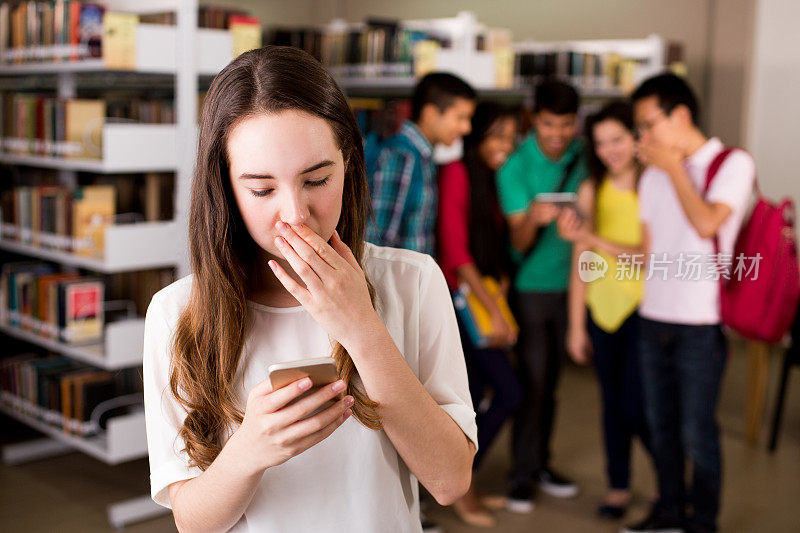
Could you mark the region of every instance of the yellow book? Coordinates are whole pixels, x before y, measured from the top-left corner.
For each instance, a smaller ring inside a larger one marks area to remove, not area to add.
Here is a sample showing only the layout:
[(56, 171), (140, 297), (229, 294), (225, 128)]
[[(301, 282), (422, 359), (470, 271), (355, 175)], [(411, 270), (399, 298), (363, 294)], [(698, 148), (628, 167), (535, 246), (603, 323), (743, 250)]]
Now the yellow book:
[(233, 41), (233, 58), (237, 57), (243, 53), (261, 47), (262, 39), (260, 20), (256, 17), (241, 15), (231, 15), (229, 19), (229, 31), (231, 32)]
[(105, 119), (106, 109), (105, 101), (99, 100), (92, 100), (72, 99), (65, 102), (66, 112), (65, 123), (66, 127), (67, 157), (74, 158), (87, 158), (100, 159), (102, 155), (102, 130)]
[(414, 60), (414, 75), (419, 78), (437, 69), (437, 58), (438, 52), (441, 47), (438, 42), (430, 40), (420, 40), (415, 43), (413, 52)]
[[(475, 345), (481, 347), (486, 345), (492, 333), (492, 327), (490, 314), (478, 297), (464, 284), (459, 288), (464, 298), (463, 306), (456, 301), (456, 308)], [(503, 295), (497, 282), (494, 278), (487, 276), (482, 277), (482, 282), (487, 291), (495, 300), (504, 318), (515, 334), (519, 333), (519, 328), (506, 299)]]
[(104, 229), (111, 224), (116, 211), (116, 191), (114, 187), (109, 185), (85, 186), (75, 190), (72, 201), (72, 232), (76, 244), (74, 252), (80, 255), (99, 255), (104, 249)]
[(136, 35), (140, 17), (136, 14), (110, 12), (106, 12), (103, 17), (103, 28), (102, 47), (105, 66), (110, 69), (125, 70), (134, 70), (136, 66)]

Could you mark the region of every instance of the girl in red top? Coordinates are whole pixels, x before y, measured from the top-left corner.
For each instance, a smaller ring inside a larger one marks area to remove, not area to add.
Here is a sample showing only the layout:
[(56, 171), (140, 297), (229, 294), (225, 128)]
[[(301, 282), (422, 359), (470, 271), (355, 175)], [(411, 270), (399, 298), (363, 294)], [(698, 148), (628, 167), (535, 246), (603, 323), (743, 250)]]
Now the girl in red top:
[[(491, 276), (498, 280), (506, 297), (510, 285), (507, 229), (498, 202), (494, 175), (513, 150), (518, 124), (515, 113), (510, 109), (491, 103), (481, 103), (477, 108), (472, 121), (472, 131), (464, 140), (464, 158), (441, 167), (439, 178), (438, 240), (439, 246), (439, 262), (451, 290), (456, 290), (460, 284), (466, 284), (489, 311), (492, 318), (493, 332), (489, 348), (475, 347), (464, 329), (459, 323), (465, 355), (473, 404), (477, 412), (479, 448), (473, 463), (473, 472), (477, 469), (505, 420), (514, 412), (522, 398), (522, 392), (505, 351), (516, 342), (516, 336), (502, 315), (501, 310), (480, 281), (482, 276)], [(473, 482), (468, 493), (454, 504), (454, 510), (464, 522), (477, 527), (492, 527), (496, 522), (486, 509), (502, 503), (478, 498), (475, 488)], [(487, 387), (494, 392), (488, 409), (479, 409)]]

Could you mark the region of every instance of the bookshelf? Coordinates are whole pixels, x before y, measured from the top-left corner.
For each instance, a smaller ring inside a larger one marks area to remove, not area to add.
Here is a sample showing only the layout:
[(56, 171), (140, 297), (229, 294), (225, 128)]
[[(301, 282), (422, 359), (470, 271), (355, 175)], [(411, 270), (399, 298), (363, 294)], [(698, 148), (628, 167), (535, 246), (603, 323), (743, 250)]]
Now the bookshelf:
[[(103, 57), (71, 61), (47, 61), (0, 64), (0, 86), (29, 90), (52, 85), (54, 77), (57, 98), (71, 99), (77, 96), (82, 77), (112, 76), (119, 88), (139, 76), (146, 82), (132, 85), (137, 91), (152, 80), (166, 77), (174, 92), (175, 124), (135, 124), (106, 121), (102, 126), (102, 150), (97, 159), (80, 159), (21, 154), (10, 150), (6, 139), (2, 139), (1, 164), (17, 166), (22, 174), (38, 168), (56, 169), (60, 186), (76, 187), (79, 171), (105, 175), (160, 172), (174, 172), (173, 220), (110, 225), (103, 229), (103, 253), (84, 255), (53, 247), (37, 246), (16, 238), (15, 227), (0, 226), (0, 249), (26, 256), (102, 274), (111, 274), (174, 266), (178, 278), (189, 273), (187, 227), (190, 191), (196, 149), (199, 77), (216, 75), (234, 56), (233, 32), (198, 27), (198, 1), (191, 0), (104, 0), (107, 11), (141, 14), (175, 12), (175, 24), (136, 24), (133, 61), (122, 65)], [(20, 398), (4, 392), (0, 400), (0, 411), (43, 433), (48, 439), (8, 446), (3, 449), (3, 461), (14, 464), (78, 450), (110, 465), (147, 457), (144, 412), (138, 411), (109, 419), (107, 429), (96, 436), (84, 437), (68, 433), (44, 421)], [(38, 334), (31, 329), (0, 320), (1, 333), (100, 369), (115, 371), (140, 366), (143, 346), (144, 319), (136, 318), (115, 321), (105, 324), (102, 340), (88, 344), (71, 344)], [(111, 504), (108, 509), (108, 521), (116, 528), (168, 512), (145, 496)], [(19, 54), (32, 53), (47, 56), (47, 50), (15, 51)], [(39, 240), (44, 243), (47, 235), (41, 234)]]
[[(102, 253), (88, 256), (24, 243), (4, 237), (0, 239), (0, 249), (57, 263), (106, 274), (174, 266), (180, 262), (180, 257), (175, 247), (174, 236), (178, 229), (173, 221), (164, 222), (144, 222), (128, 224), (112, 225), (105, 228), (103, 234), (105, 244)], [(0, 234), (5, 235), (17, 231), (15, 227), (8, 228), (0, 223)]]
[[(0, 152), (0, 163), (75, 171), (81, 171), (105, 174), (122, 173), (167, 172), (175, 171), (177, 167), (177, 126), (173, 124), (136, 124), (107, 122), (102, 127), (102, 151), (98, 159), (77, 159), (61, 157), (49, 157)], [(3, 141), (4, 148), (11, 148), (16, 140), (10, 138)], [(0, 67), (0, 76), (6, 73)]]
[[(0, 411), (41, 432), (60, 443), (67, 445), (69, 450), (76, 449), (110, 465), (114, 465), (138, 458), (147, 453), (146, 435), (144, 431), (144, 411), (109, 419), (107, 430), (102, 434), (91, 437), (80, 437), (63, 431), (39, 420), (26, 412), (29, 408), (13, 396), (3, 393), (0, 397)], [(4, 448), (3, 453), (4, 460), (17, 464), (25, 461), (25, 451), (15, 447), (8, 450)]]
[(141, 363), (141, 354), (143, 347), (144, 319), (130, 319), (109, 323), (104, 330), (104, 338), (102, 342), (82, 345), (69, 344), (45, 337), (36, 333), (4, 322), (0, 322), (0, 331), (6, 334), (64, 355), (81, 362), (107, 370), (116, 370), (136, 366)]

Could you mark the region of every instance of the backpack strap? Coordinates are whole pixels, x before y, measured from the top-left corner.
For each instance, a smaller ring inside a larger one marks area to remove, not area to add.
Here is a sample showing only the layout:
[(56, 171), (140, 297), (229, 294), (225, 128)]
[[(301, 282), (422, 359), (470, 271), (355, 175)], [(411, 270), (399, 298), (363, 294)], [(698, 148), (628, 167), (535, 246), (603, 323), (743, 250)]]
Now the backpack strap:
[[(564, 192), (568, 182), (569, 181), (574, 170), (580, 162), (581, 154), (577, 153), (573, 157), (564, 169), (556, 188), (551, 192), (559, 193)], [(535, 250), (540, 242), (542, 232), (544, 228), (539, 228), (533, 241), (523, 255), (521, 262), (524, 262)]]
[(729, 147), (724, 147), (714, 158), (711, 162), (707, 170), (705, 184), (702, 196), (705, 198), (712, 182), (722, 165), (729, 155), (733, 152), (735, 148)]
[[(709, 165), (707, 170), (705, 183), (702, 196), (705, 199), (708, 193), (710, 187), (719, 170), (726, 159), (735, 149), (731, 147), (724, 147), (714, 158)], [(714, 234), (714, 253), (718, 255), (719, 251), (718, 235)]]

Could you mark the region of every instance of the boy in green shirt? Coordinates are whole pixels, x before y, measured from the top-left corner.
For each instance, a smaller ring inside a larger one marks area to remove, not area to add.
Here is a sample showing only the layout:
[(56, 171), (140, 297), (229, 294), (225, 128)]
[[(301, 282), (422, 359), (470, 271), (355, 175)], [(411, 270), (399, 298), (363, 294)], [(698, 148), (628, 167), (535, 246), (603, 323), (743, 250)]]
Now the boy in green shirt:
[(509, 225), (511, 242), (518, 269), (514, 284), (516, 291), (516, 313), (520, 328), (518, 349), (520, 380), (525, 390), (525, 398), (514, 423), (513, 434), (511, 485), (507, 506), (510, 511), (529, 512), (533, 509), (534, 483), (542, 490), (554, 496), (571, 497), (577, 494), (578, 487), (549, 468), (549, 445), (554, 419), (556, 386), (564, 353), (567, 318), (567, 291), (572, 245), (559, 237), (555, 221), (562, 209), (558, 205), (535, 200), (539, 193), (575, 192), (588, 173), (582, 142), (576, 138), (576, 120), (579, 98), (574, 87), (560, 81), (548, 80), (536, 87), (533, 115), (533, 131), (499, 171), (497, 177), (500, 203)]

